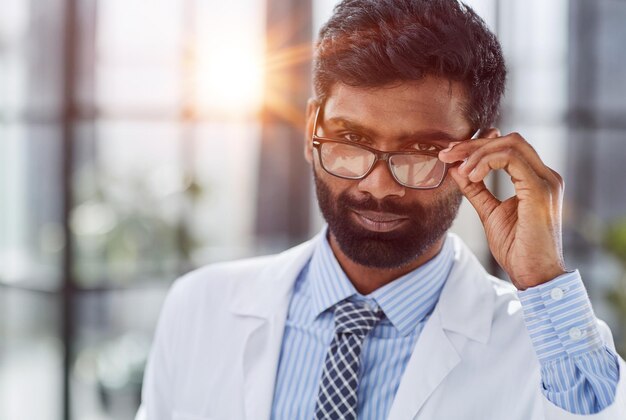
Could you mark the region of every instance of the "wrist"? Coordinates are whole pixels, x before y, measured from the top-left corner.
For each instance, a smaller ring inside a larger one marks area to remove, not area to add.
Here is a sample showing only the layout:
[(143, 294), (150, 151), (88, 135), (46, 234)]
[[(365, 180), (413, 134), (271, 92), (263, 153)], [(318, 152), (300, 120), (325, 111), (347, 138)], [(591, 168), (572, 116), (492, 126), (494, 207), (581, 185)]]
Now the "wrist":
[(548, 282), (571, 271), (566, 269), (563, 264), (558, 264), (542, 269), (537, 269), (516, 277), (510, 276), (512, 282), (518, 290), (523, 291), (529, 288), (537, 286)]

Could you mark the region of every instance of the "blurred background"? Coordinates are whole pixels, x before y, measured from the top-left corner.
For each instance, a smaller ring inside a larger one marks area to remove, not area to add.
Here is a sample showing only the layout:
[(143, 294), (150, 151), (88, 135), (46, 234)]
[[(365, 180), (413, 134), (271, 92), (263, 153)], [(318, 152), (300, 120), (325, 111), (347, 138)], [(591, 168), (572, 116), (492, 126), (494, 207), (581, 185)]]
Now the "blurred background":
[[(203, 264), (278, 251), (312, 236), (322, 226), (302, 152), (305, 101), (310, 95), (310, 45), (335, 4), (333, 0), (48, 0), (0, 0), (0, 420), (103, 420), (132, 418), (138, 405), (143, 369), (160, 306), (167, 290), (178, 275)], [(626, 355), (626, 83), (626, 2), (619, 0), (542, 1), (468, 0), (500, 38), (511, 72), (500, 125), (503, 132), (518, 131), (534, 145), (547, 164), (566, 178), (564, 241), (569, 268), (580, 268), (598, 315), (610, 323), (622, 355)], [(465, 203), (454, 227), (493, 273), (502, 275), (488, 253), (482, 229), (472, 209)], [(506, 177), (490, 177), (489, 185), (502, 197), (512, 194)]]

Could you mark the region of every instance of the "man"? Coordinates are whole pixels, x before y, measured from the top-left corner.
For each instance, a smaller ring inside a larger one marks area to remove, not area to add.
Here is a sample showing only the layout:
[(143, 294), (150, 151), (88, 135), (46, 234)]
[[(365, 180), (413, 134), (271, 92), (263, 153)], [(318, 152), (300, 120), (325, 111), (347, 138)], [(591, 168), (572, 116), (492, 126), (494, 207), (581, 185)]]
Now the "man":
[[(520, 133), (502, 135), (494, 126), (505, 81), (505, 68), (498, 41), (471, 9), (453, 0), (343, 0), (321, 31), (315, 53), (314, 76), (315, 97), (309, 101), (304, 151), (313, 171), (319, 204), (328, 226), (313, 240), (278, 255), (210, 266), (196, 271), (177, 281), (167, 298), (160, 319), (145, 378), (141, 415), (151, 420), (174, 419), (494, 419), (626, 419), (624, 361), (615, 353), (609, 328), (595, 318), (578, 271), (567, 271), (562, 257), (561, 230), (562, 177), (545, 165)], [(447, 234), (464, 195), (475, 208), (484, 226), (490, 250), (516, 287), (488, 275), (457, 236)], [(501, 202), (489, 192), (482, 180), (493, 170), (505, 170), (511, 177), (516, 196)]]

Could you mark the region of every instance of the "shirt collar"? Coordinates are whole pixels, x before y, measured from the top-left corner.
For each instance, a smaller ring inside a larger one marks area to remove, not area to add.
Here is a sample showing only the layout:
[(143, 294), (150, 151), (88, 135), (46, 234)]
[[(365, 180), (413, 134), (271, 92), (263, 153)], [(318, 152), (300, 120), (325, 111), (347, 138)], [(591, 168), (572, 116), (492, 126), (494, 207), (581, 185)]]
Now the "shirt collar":
[(422, 320), (431, 313), (435, 305), (452, 266), (454, 253), (450, 238), (446, 238), (440, 253), (425, 264), (365, 296), (361, 295), (354, 287), (340, 266), (328, 242), (327, 235), (327, 227), (323, 233), (323, 240), (319, 241), (311, 259), (308, 273), (313, 315), (315, 317), (339, 302), (354, 295), (358, 300), (374, 300), (401, 335), (407, 335), (414, 331)]

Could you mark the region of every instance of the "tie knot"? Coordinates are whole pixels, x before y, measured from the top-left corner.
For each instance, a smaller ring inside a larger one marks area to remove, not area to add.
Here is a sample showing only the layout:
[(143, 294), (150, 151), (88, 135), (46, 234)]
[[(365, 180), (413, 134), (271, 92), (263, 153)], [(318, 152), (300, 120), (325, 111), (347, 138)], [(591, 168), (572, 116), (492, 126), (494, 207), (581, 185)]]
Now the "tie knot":
[(361, 337), (365, 337), (382, 317), (384, 313), (380, 309), (375, 312), (370, 307), (363, 303), (356, 303), (348, 300), (344, 300), (336, 304), (334, 313), (335, 315), (335, 331), (343, 333), (351, 333)]

